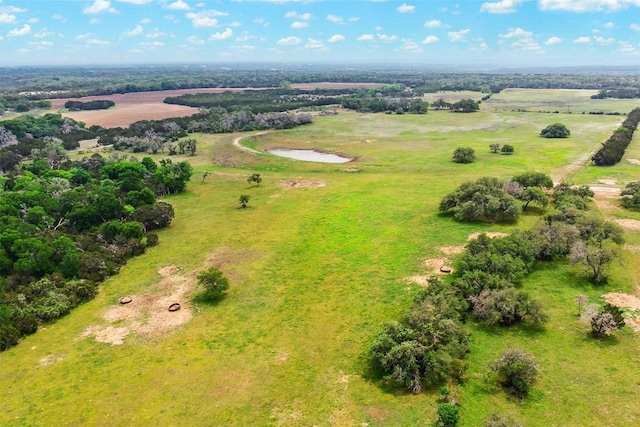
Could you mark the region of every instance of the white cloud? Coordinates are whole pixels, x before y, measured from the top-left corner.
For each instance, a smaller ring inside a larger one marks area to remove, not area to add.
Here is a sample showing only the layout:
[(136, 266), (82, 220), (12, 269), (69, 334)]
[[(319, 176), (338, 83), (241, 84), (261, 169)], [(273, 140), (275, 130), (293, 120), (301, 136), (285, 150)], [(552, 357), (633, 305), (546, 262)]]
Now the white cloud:
[(294, 11), (290, 11), (285, 14), (285, 18), (295, 18), (304, 20), (309, 21), (312, 17), (313, 16), (309, 13), (298, 14), (298, 12)]
[(127, 3), (137, 5), (142, 5), (147, 4), (153, 1), (154, 0), (116, 0), (120, 2)]
[(442, 27), (442, 22), (439, 20), (429, 20), (431, 21), (427, 21), (424, 23), (424, 27), (429, 28), (438, 28)]
[(325, 48), (324, 44), (320, 40), (309, 38), (306, 43), (304, 47), (308, 49), (325, 49)]
[(213, 34), (209, 37), (209, 41), (219, 41), (223, 40), (228, 39), (232, 37), (233, 33), (232, 29), (227, 27), (223, 32), (218, 32)]
[(629, 28), (634, 31), (640, 31), (640, 24), (637, 24), (633, 23), (631, 24), (630, 24)]
[(601, 45), (610, 45), (615, 43), (617, 41), (613, 38), (595, 37), (594, 39), (596, 43), (600, 44)]
[(30, 24), (35, 24), (39, 22), (39, 19), (35, 18), (30, 18), (27, 22)]
[(553, 10), (577, 12), (591, 12), (614, 11), (626, 9), (630, 6), (640, 6), (640, 1), (636, 0), (539, 0), (539, 6), (542, 11)]
[(86, 7), (83, 11), (84, 14), (99, 14), (104, 12), (117, 13), (117, 10), (111, 6), (110, 0), (95, 0), (90, 6)]
[(52, 19), (58, 21), (62, 23), (65, 23), (69, 20), (63, 16), (59, 14), (54, 14), (53, 16), (52, 14)]
[(233, 21), (229, 26), (233, 28), (240, 27), (242, 24), (241, 23), (237, 21)]
[(500, 14), (515, 13), (522, 0), (502, 0), (495, 2), (486, 2), (481, 5), (480, 11), (492, 14)]
[(430, 44), (437, 43), (439, 40), (439, 38), (433, 35), (429, 35), (431, 36), (427, 36), (422, 42), (424, 44)]
[(357, 41), (373, 41), (374, 39), (374, 35), (370, 34), (363, 34), (356, 38)]
[(142, 34), (143, 30), (143, 27), (140, 25), (136, 25), (133, 29), (125, 31), (125, 35), (130, 37), (134, 37), (139, 35)]
[(148, 38), (158, 38), (163, 37), (168, 35), (167, 33), (161, 32), (158, 28), (154, 28), (151, 32), (147, 33), (145, 37)]
[(144, 52), (143, 50), (137, 48), (133, 48), (129, 50), (130, 53), (135, 54), (140, 54)]
[(422, 51), (422, 48), (416, 43), (413, 40), (409, 39), (402, 39), (403, 45), (399, 48), (413, 53), (418, 53)]
[(580, 44), (585, 44), (590, 43), (591, 40), (590, 37), (584, 36), (580, 37), (579, 37), (574, 40), (573, 43)]
[(328, 41), (330, 43), (334, 43), (341, 42), (345, 40), (345, 38), (343, 35), (339, 34), (335, 34), (329, 38)]
[(144, 42), (140, 43), (141, 46), (152, 49), (163, 47), (165, 44), (164, 42), (154, 41), (152, 42)]
[(604, 27), (607, 29), (611, 29), (615, 28), (615, 23), (611, 22), (608, 22), (604, 24)]
[(291, 24), (291, 28), (298, 29), (308, 28), (309, 24), (308, 22), (296, 21)]
[(111, 43), (108, 41), (102, 40), (95, 38), (91, 39), (89, 39), (85, 42), (88, 44), (91, 45), (108, 45)]
[(399, 37), (395, 35), (379, 34), (377, 35), (379, 40), (385, 42), (394, 42), (398, 40), (399, 38)]
[(499, 37), (502, 38), (528, 38), (533, 36), (533, 33), (522, 29), (523, 28), (517, 27), (519, 28), (510, 28), (508, 32), (505, 34), (500, 34)]
[(279, 40), (278, 40), (277, 44), (280, 45), (297, 45), (303, 42), (300, 38), (293, 36), (288, 36), (290, 37), (283, 38)]
[(360, 21), (360, 18), (358, 17), (352, 17), (348, 18), (348, 21), (351, 22), (355, 22)]
[(415, 6), (406, 4), (407, 3), (404, 3), (395, 10), (399, 13), (411, 13), (415, 12)]
[(245, 45), (241, 45), (231, 46), (232, 49), (246, 52), (255, 50), (255, 46), (251, 45), (243, 44)]
[(470, 31), (470, 29), (462, 29), (464, 30), (448, 32), (448, 36), (451, 41), (454, 42), (458, 42), (465, 41), (465, 37), (467, 36)]
[(190, 10), (190, 6), (185, 2), (182, 0), (178, 0), (171, 3), (166, 6), (167, 9), (172, 10), (186, 11)]
[(1, 13), (0, 14), (0, 24), (8, 24), (15, 23), (16, 21), (16, 16), (3, 12)]
[(333, 23), (337, 25), (343, 25), (344, 23), (344, 18), (340, 16), (336, 15), (329, 14), (326, 18), (328, 21)]
[(556, 45), (562, 43), (562, 39), (558, 37), (554, 36), (546, 40), (545, 45)]
[(47, 31), (47, 29), (45, 27), (42, 31), (33, 35), (34, 38), (44, 38), (49, 37), (55, 35), (55, 33), (53, 32)]
[(204, 10), (206, 11), (194, 12), (188, 12), (185, 16), (192, 21), (192, 25), (196, 28), (217, 27), (218, 25), (218, 20), (215, 18), (221, 16), (226, 16), (229, 14), (227, 13), (215, 10)]
[(260, 25), (265, 26), (263, 27), (268, 27), (270, 24), (263, 18), (255, 18), (253, 22)]
[(205, 41), (196, 36), (191, 36), (187, 38), (187, 42), (191, 44), (197, 45), (201, 45), (205, 43)]
[(36, 47), (41, 49), (53, 46), (53, 43), (49, 41), (40, 41), (36, 42), (29, 42), (29, 45)]
[(636, 48), (630, 43), (628, 42), (620, 42), (619, 45), (620, 46), (618, 50), (623, 53), (628, 54), (636, 54), (637, 52)]
[(151, 19), (148, 18), (144, 18), (140, 20), (140, 23), (143, 24), (148, 24), (152, 22)]
[(31, 29), (31, 25), (26, 24), (20, 29), (14, 29), (10, 31), (7, 33), (7, 37), (11, 38), (14, 37), (20, 37), (25, 36), (30, 33)]

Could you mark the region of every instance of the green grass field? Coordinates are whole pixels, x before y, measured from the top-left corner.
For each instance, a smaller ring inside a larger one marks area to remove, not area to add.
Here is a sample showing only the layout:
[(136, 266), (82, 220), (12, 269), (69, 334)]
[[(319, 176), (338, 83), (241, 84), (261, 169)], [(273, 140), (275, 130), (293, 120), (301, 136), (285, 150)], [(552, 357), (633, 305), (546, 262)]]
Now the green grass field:
[[(131, 261), (103, 285), (97, 298), (0, 355), (0, 380), (4, 385), (0, 424), (9, 426), (92, 425), (130, 426), (163, 425), (260, 426), (427, 426), (436, 419), (437, 390), (413, 396), (383, 387), (367, 370), (367, 349), (385, 321), (398, 319), (421, 288), (405, 278), (428, 274), (423, 261), (444, 256), (441, 247), (464, 245), (470, 232), (507, 231), (532, 225), (538, 217), (528, 214), (515, 226), (463, 223), (438, 214), (439, 201), (459, 184), (485, 175), (506, 178), (530, 169), (557, 175), (608, 136), (622, 118), (573, 114), (532, 114), (488, 109), (467, 115), (431, 111), (425, 116), (342, 113), (334, 117), (317, 117), (310, 126), (258, 135), (194, 135), (199, 142), (198, 155), (186, 158), (197, 168), (186, 193), (165, 199), (173, 204), (177, 215), (171, 227), (160, 232), (160, 244)], [(550, 320), (544, 329), (493, 329), (470, 324), (473, 340), (466, 383), (452, 387), (461, 402), (461, 426), (478, 426), (494, 411), (510, 414), (528, 426), (627, 426), (640, 424), (640, 408), (636, 403), (640, 387), (638, 336), (627, 328), (612, 339), (597, 342), (587, 337), (588, 326), (578, 322), (573, 297), (583, 293), (596, 303), (606, 291), (633, 292), (640, 277), (633, 253), (627, 250), (605, 288), (595, 288), (578, 275), (578, 269), (565, 263), (543, 264), (522, 285), (546, 306)], [(182, 276), (190, 277), (210, 265), (217, 265), (231, 280), (230, 294), (218, 304), (188, 301), (194, 318), (173, 332), (156, 337), (130, 333), (122, 345), (114, 346), (80, 336), (88, 326), (107, 324), (103, 317), (122, 295), (156, 292), (160, 268), (174, 265)], [(531, 397), (521, 403), (510, 399), (486, 379), (486, 364), (512, 345), (535, 354), (542, 369)], [(238, 136), (242, 145), (261, 151), (271, 148), (312, 148), (356, 158), (349, 164), (310, 163), (242, 151), (231, 143)], [(638, 177), (639, 166), (625, 162), (601, 172), (585, 168), (574, 173), (574, 180), (588, 184), (608, 176), (624, 182)], [(560, 121), (573, 131), (570, 139), (550, 140), (537, 137), (542, 127)], [(469, 166), (451, 163), (451, 153), (461, 145), (475, 148), (479, 160)], [(637, 213), (619, 209), (611, 198), (612, 209), (603, 213), (620, 218), (640, 219)], [(514, 156), (491, 154), (490, 143), (513, 144)], [(256, 171), (264, 177), (261, 186), (248, 186), (246, 178)], [(240, 194), (251, 195), (248, 209), (237, 208)], [(290, 181), (313, 182), (316, 186), (287, 188)], [(639, 245), (638, 231), (628, 233), (629, 242)], [(628, 154), (640, 158), (637, 138)], [(202, 182), (204, 171), (212, 173)]]

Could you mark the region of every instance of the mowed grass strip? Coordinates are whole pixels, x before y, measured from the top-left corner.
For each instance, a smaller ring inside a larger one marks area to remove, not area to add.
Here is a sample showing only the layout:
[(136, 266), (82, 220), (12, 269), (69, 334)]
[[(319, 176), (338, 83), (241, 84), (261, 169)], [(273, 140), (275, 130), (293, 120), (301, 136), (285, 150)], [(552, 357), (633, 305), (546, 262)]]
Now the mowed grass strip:
[[(150, 425), (351, 425), (390, 426), (427, 425), (434, 420), (438, 397), (435, 391), (415, 396), (384, 388), (368, 375), (366, 351), (385, 321), (398, 319), (420, 289), (405, 278), (426, 273), (423, 260), (445, 256), (439, 248), (466, 244), (468, 234), (477, 231), (509, 231), (532, 224), (537, 217), (527, 215), (517, 226), (459, 223), (436, 212), (440, 199), (462, 182), (485, 176), (508, 177), (529, 169), (554, 174), (607, 136), (620, 120), (610, 116), (562, 115), (561, 119), (573, 132), (568, 140), (539, 139), (538, 132), (557, 116), (491, 112), (464, 115), (430, 111), (426, 116), (367, 115), (341, 112), (338, 116), (319, 118), (310, 126), (260, 135), (198, 135), (198, 155), (189, 159), (198, 167), (187, 193), (165, 199), (177, 210), (173, 226), (160, 232), (160, 245), (131, 261), (102, 286), (99, 297), (0, 355), (0, 379), (6, 384), (0, 421), (4, 425)], [(637, 337), (627, 332), (602, 344), (586, 338), (587, 326), (577, 323), (572, 297), (583, 292), (595, 300), (607, 289), (631, 290), (637, 267), (614, 269), (611, 286), (593, 289), (571, 266), (560, 263), (545, 265), (522, 284), (546, 305), (552, 318), (545, 330), (489, 330), (473, 325), (473, 350), (470, 356), (469, 381), (455, 390), (462, 398), (462, 425), (476, 426), (494, 409), (517, 412), (526, 425), (631, 425), (625, 421), (635, 420), (634, 395), (640, 376), (631, 368), (637, 357)], [(160, 282), (159, 268), (173, 265), (188, 278), (210, 265), (216, 265), (232, 280), (229, 295), (216, 305), (193, 301), (194, 319), (171, 334), (151, 338), (131, 333), (119, 347), (80, 337), (88, 326), (106, 323), (102, 316), (124, 294), (142, 295)], [(532, 399), (514, 403), (484, 381), (485, 364), (508, 346), (520, 346), (536, 355), (543, 369)], [(315, 164), (243, 152), (230, 144), (237, 137), (254, 148), (308, 148), (340, 153), (358, 159), (345, 165)], [(476, 148), (478, 162), (466, 166), (451, 163), (451, 154), (458, 145)], [(489, 143), (511, 143), (517, 151), (511, 157), (489, 153)], [(290, 181), (324, 183), (318, 187), (285, 188)], [(259, 187), (247, 184), (246, 177), (260, 171), (264, 180)], [(237, 208), (240, 194), (251, 195), (248, 209)], [(202, 184), (202, 172), (211, 172)]]

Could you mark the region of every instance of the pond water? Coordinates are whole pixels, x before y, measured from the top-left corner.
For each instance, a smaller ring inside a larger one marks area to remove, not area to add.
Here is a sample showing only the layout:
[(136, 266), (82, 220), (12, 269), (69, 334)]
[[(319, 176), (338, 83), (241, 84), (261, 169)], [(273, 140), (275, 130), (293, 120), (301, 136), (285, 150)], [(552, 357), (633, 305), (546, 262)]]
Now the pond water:
[(304, 161), (328, 163), (345, 163), (351, 161), (352, 159), (333, 154), (322, 153), (314, 150), (302, 149), (272, 149), (267, 151), (271, 154), (278, 156)]

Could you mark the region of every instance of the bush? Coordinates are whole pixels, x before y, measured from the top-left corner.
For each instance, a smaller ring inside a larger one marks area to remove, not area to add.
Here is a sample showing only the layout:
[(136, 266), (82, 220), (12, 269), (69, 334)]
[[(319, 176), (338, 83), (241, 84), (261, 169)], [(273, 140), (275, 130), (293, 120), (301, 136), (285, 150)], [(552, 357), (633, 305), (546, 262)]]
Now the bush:
[(520, 204), (515, 198), (504, 191), (502, 183), (495, 178), (483, 177), (474, 182), (468, 182), (463, 184), (452, 193), (448, 194), (441, 202), (439, 208), (440, 212), (453, 212), (455, 218), (459, 220), (470, 221), (482, 220), (504, 222), (515, 221), (519, 217), (521, 210)]
[(459, 147), (454, 151), (453, 156), (453, 161), (456, 163), (472, 163), (476, 159), (475, 150), (471, 148), (467, 147)]
[(451, 403), (441, 403), (438, 407), (437, 413), (438, 415), (438, 420), (436, 424), (437, 427), (455, 427), (460, 419), (459, 413), (459, 409), (458, 405)]
[(214, 301), (222, 299), (229, 287), (229, 282), (222, 272), (214, 267), (209, 268), (209, 269), (198, 274), (197, 279), (199, 285), (205, 287), (205, 298)]
[(538, 370), (535, 360), (530, 354), (518, 349), (507, 349), (502, 356), (491, 364), (490, 369), (496, 373), (498, 380), (502, 387), (514, 397), (522, 398), (527, 396), (536, 378)]
[(513, 146), (506, 144), (499, 150), (504, 154), (513, 154), (515, 150)]
[(556, 123), (551, 125), (550, 125), (545, 128), (540, 132), (540, 136), (547, 138), (565, 138), (570, 136), (570, 130), (564, 125), (560, 123)]
[(476, 318), (483, 320), (492, 325), (508, 326), (523, 322), (532, 324), (543, 323), (547, 320), (547, 316), (543, 312), (541, 306), (536, 300), (532, 300), (525, 292), (511, 288), (498, 290), (491, 290), (485, 289), (479, 295), (470, 298), (473, 308), (473, 313)]
[(622, 205), (626, 208), (630, 209), (640, 207), (640, 181), (635, 181), (627, 184), (621, 193), (622, 199)]

